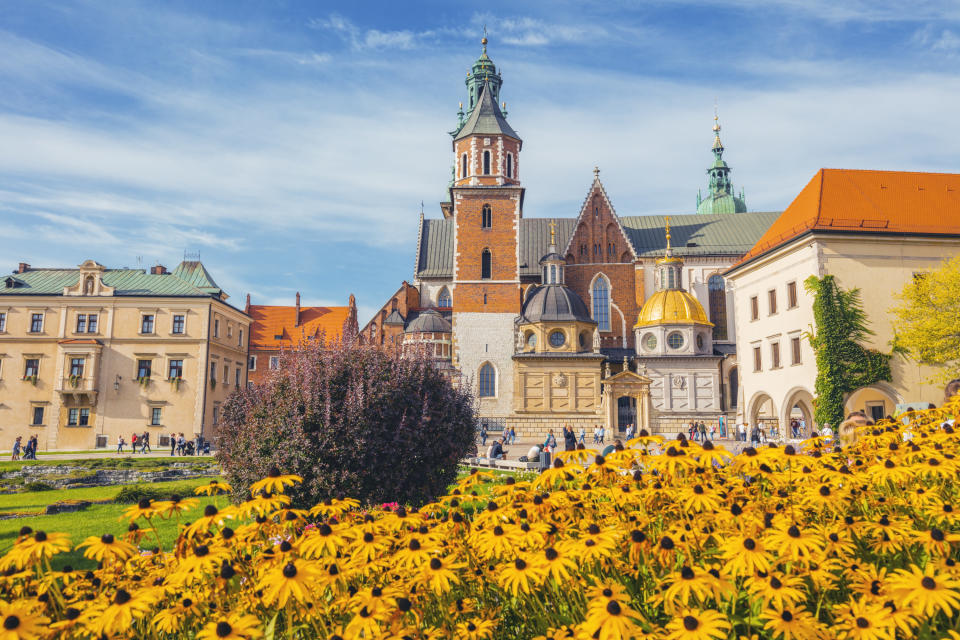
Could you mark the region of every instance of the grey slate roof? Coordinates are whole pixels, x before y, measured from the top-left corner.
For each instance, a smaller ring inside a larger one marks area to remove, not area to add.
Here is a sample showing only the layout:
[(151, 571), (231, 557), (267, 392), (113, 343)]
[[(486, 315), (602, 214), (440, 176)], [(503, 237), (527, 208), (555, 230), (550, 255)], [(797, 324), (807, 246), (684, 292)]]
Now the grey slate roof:
[[(746, 212), (748, 213), (703, 215), (691, 214), (670, 216), (673, 253), (678, 256), (719, 255), (739, 256), (747, 253), (779, 216), (779, 212)], [(416, 277), (452, 277), (453, 265), (453, 219), (424, 219)], [(642, 258), (659, 257), (666, 247), (665, 230), (665, 215), (649, 216), (622, 216), (620, 221), (637, 255)], [(520, 276), (539, 276), (539, 260), (547, 253), (550, 241), (549, 218), (522, 218), (520, 222)], [(567, 243), (575, 228), (577, 218), (557, 218), (557, 242), (561, 247)]]
[(473, 110), (464, 125), (456, 135), (454, 141), (464, 138), (470, 135), (505, 135), (520, 141), (519, 136), (506, 121), (499, 107), (493, 98), (488, 85), (484, 84), (481, 96), (477, 105)]
[(405, 322), (404, 318), (401, 315), (397, 310), (392, 310), (390, 314), (386, 318), (383, 322), (384, 325), (398, 325), (403, 326)]
[(421, 233), (420, 254), (417, 261), (417, 276), (422, 278), (437, 277), (452, 277), (453, 271), (454, 229), (454, 220), (450, 219), (424, 219)]
[[(220, 291), (201, 263), (195, 262), (198, 267), (183, 262), (174, 272), (162, 275), (148, 273), (140, 269), (109, 269), (103, 272), (102, 280), (105, 285), (115, 289), (114, 296), (146, 296), (201, 297), (218, 296)], [(0, 295), (62, 295), (64, 288), (76, 285), (79, 279), (80, 269), (32, 269), (9, 276), (23, 285), (10, 288), (6, 286), (7, 277), (0, 278)]]
[(438, 312), (432, 309), (428, 309), (419, 313), (417, 317), (408, 324), (405, 330), (406, 333), (416, 333), (420, 332), (433, 333), (448, 333), (452, 332), (452, 328), (451, 323)]

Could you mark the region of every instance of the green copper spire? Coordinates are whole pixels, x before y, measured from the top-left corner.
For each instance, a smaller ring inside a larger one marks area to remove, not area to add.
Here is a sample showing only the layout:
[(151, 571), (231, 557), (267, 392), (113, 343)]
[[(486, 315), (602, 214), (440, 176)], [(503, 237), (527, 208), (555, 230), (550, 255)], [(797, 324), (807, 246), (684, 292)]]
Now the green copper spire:
[(719, 134), (721, 129), (718, 119), (718, 115), (715, 114), (713, 129), (714, 135), (712, 150), (714, 161), (707, 171), (708, 178), (708, 194), (703, 199), (698, 190), (697, 203), (697, 214), (735, 213), (747, 212), (742, 192), (739, 197), (735, 196), (730, 178), (730, 168), (722, 158), (724, 150)]
[[(481, 41), (482, 49), (480, 57), (476, 60), (467, 74), (465, 82), (468, 91), (467, 104), (461, 103), (458, 113), (458, 123), (456, 129), (449, 133), (456, 139), (481, 101), (485, 88), (494, 105), (499, 101), (502, 78), (487, 53), (487, 43), (486, 30), (484, 26), (484, 36)], [(502, 116), (506, 117), (505, 102), (503, 106)]]

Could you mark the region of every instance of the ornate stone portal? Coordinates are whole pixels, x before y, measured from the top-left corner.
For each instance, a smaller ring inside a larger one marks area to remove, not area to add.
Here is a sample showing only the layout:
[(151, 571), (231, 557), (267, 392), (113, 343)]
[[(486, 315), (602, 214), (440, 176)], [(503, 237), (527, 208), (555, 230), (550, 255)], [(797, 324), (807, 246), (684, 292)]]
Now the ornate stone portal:
[[(614, 375), (606, 377), (603, 381), (603, 397), (607, 429), (619, 430), (620, 423), (626, 421), (633, 422), (637, 429), (646, 429), (650, 432), (651, 412), (650, 389), (651, 379), (643, 375), (637, 374), (628, 368)], [(632, 415), (620, 415), (627, 406), (631, 408), (627, 411), (632, 411)], [(629, 421), (630, 416), (635, 419)], [(628, 402), (620, 402), (624, 399)]]

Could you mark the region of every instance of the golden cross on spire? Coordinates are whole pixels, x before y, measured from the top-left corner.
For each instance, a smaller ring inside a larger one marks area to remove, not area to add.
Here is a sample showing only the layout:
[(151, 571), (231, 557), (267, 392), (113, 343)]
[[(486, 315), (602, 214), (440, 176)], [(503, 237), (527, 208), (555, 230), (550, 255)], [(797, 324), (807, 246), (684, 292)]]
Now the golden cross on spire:
[(671, 233), (670, 220), (670, 216), (666, 216), (665, 221), (666, 219), (666, 240), (667, 242), (666, 249), (668, 256), (671, 251)]
[(556, 225), (557, 227), (555, 220), (551, 220), (550, 224), (549, 224), (551, 236), (551, 245), (555, 245), (555, 239)]

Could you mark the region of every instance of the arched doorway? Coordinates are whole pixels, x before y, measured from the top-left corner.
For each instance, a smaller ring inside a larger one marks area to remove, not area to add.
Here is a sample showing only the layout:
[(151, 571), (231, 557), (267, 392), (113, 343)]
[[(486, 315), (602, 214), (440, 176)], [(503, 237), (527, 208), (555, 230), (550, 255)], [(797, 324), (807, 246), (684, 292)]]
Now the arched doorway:
[(869, 420), (876, 421), (894, 413), (897, 404), (903, 401), (893, 388), (883, 382), (873, 385), (856, 390), (846, 399), (844, 411), (845, 416), (854, 411), (863, 411)]
[(617, 399), (617, 425), (618, 431), (625, 431), (628, 425), (637, 425), (637, 401), (635, 397), (629, 396), (622, 396)]
[(728, 374), (728, 393), (727, 404), (729, 409), (736, 409), (738, 405), (739, 389), (739, 376), (738, 367), (732, 367)]
[[(793, 389), (787, 393), (782, 407), (784, 412), (781, 416), (781, 422), (784, 426), (786, 437), (807, 438), (816, 428), (813, 417), (813, 394), (803, 387)], [(795, 436), (792, 432), (792, 426), (796, 420), (797, 432)]]
[(759, 392), (752, 398), (749, 406), (748, 419), (751, 428), (756, 425), (762, 425), (766, 432), (770, 434), (770, 429), (778, 429), (779, 425), (779, 421), (775, 405), (772, 398), (767, 393)]

